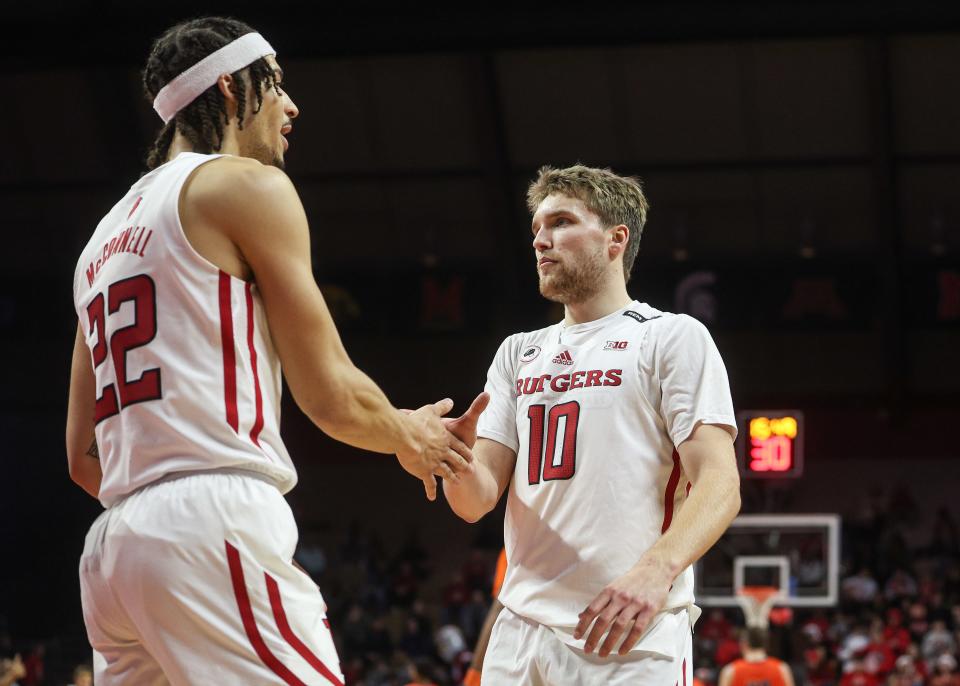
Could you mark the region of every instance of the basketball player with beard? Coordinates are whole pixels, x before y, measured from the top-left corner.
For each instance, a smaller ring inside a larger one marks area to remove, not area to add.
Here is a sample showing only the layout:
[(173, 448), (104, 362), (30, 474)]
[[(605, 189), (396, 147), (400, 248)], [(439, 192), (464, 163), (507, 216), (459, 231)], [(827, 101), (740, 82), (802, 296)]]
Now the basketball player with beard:
[[(444, 492), (454, 512), (473, 523), (492, 510), (509, 485), (505, 522), (506, 575), (499, 598), (504, 607), (495, 624), (483, 665), (482, 684), (692, 684), (691, 630), (700, 610), (694, 605), (692, 565), (718, 538), (740, 509), (739, 482), (733, 448), (736, 427), (726, 370), (706, 327), (690, 317), (662, 311), (630, 297), (626, 288), (646, 219), (647, 203), (638, 180), (579, 165), (564, 169), (544, 167), (528, 189), (532, 242), (542, 296), (564, 305), (565, 319), (544, 329), (510, 335), (500, 347), (489, 370), (485, 391), (463, 417), (445, 422), (473, 449), (474, 461), (460, 482), (444, 482)], [(489, 402), (478, 423), (472, 419)]]
[(103, 218), (82, 253), (74, 276), (74, 301), (79, 322), (73, 356), (67, 424), (67, 449), (71, 478), (108, 508), (90, 527), (80, 565), (82, 608), (94, 656), (96, 684), (337, 684), (343, 681), (321, 594), (308, 575), (292, 563), (298, 530), (284, 496), (297, 482), (297, 472), (280, 436), (281, 367), (296, 402), (315, 424), (332, 437), (358, 447), (397, 456), (402, 467), (423, 482), (428, 498), (435, 499), (436, 476), (452, 480), (467, 467), (471, 452), (440, 423), (452, 404), (449, 399), (408, 414), (394, 408), (376, 384), (351, 363), (312, 274), (309, 230), (303, 207), (289, 178), (281, 170), (297, 108), (284, 89), (282, 71), (270, 44), (243, 22), (215, 17), (189, 21), (169, 29), (155, 42), (143, 75), (146, 93), (164, 122), (143, 175)]

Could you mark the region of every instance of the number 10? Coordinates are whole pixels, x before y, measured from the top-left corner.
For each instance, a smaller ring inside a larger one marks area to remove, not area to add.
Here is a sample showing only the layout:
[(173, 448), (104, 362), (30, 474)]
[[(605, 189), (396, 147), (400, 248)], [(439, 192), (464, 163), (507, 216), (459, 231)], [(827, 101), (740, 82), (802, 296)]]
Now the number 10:
[[(580, 412), (579, 402), (572, 401), (553, 406), (546, 417), (546, 406), (542, 404), (532, 405), (528, 408), (528, 417), (530, 421), (530, 432), (528, 474), (528, 481), (531, 486), (541, 482), (541, 469), (543, 481), (571, 479), (574, 475), (576, 466), (576, 452), (577, 430)], [(554, 464), (559, 423), (561, 417), (566, 418), (559, 464)], [(546, 449), (544, 453), (544, 433), (546, 429)], [(546, 454), (546, 464), (542, 464)]]

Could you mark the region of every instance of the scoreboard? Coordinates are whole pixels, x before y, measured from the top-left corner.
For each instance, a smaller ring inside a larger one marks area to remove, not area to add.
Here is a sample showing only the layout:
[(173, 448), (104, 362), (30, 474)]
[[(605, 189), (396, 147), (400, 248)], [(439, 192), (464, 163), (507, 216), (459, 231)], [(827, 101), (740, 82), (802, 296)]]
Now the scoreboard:
[(803, 413), (797, 410), (749, 410), (737, 412), (738, 434), (736, 450), (739, 469), (743, 478), (794, 478), (802, 476), (803, 464)]

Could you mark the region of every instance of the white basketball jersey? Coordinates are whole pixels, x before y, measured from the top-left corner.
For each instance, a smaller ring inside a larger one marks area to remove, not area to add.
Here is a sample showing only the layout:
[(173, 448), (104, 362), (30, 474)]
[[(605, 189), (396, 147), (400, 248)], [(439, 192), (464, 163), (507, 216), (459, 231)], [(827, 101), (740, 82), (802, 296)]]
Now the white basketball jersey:
[(184, 235), (177, 210), (182, 187), (192, 171), (218, 156), (184, 153), (141, 178), (101, 221), (80, 257), (74, 277), (74, 304), (91, 353), (97, 384), (96, 433), (103, 475), (99, 498), (106, 507), (134, 490), (173, 473), (229, 468), (256, 471), (274, 481), (283, 493), (296, 484), (296, 472), (279, 434), (281, 372), (257, 286), (228, 275), (196, 253)]
[[(492, 401), (479, 420), (478, 435), (506, 445), (518, 453), (504, 520), (508, 567), (499, 600), (515, 613), (552, 628), (567, 643), (583, 645), (571, 637), (579, 615), (605, 586), (629, 570), (668, 528), (691, 488), (674, 448), (688, 438), (699, 422), (736, 427), (727, 375), (717, 349), (704, 325), (687, 316), (661, 312), (645, 304), (635, 302), (601, 319), (578, 325), (557, 324), (535, 332), (514, 334), (503, 342), (489, 371), (486, 388)], [(665, 610), (693, 604), (693, 570), (688, 568), (677, 577), (669, 594)]]

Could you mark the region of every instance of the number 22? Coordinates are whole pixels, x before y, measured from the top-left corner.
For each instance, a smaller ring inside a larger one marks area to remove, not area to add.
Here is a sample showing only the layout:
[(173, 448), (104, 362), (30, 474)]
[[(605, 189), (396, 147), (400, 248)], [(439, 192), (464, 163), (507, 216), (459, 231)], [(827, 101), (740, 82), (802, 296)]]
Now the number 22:
[[(90, 334), (96, 333), (96, 342), (92, 349), (94, 370), (106, 361), (109, 348), (115, 370), (116, 386), (112, 383), (104, 386), (101, 396), (96, 399), (94, 420), (95, 424), (119, 413), (121, 409), (136, 403), (160, 398), (162, 393), (160, 368), (146, 369), (137, 380), (127, 380), (126, 356), (129, 351), (143, 346), (153, 340), (157, 330), (155, 285), (149, 276), (142, 274), (115, 282), (108, 287), (106, 302), (103, 293), (98, 293), (87, 307)], [(108, 341), (105, 334), (107, 313), (105, 306), (109, 307), (109, 315), (115, 314), (124, 302), (134, 301), (134, 323), (115, 330)]]

